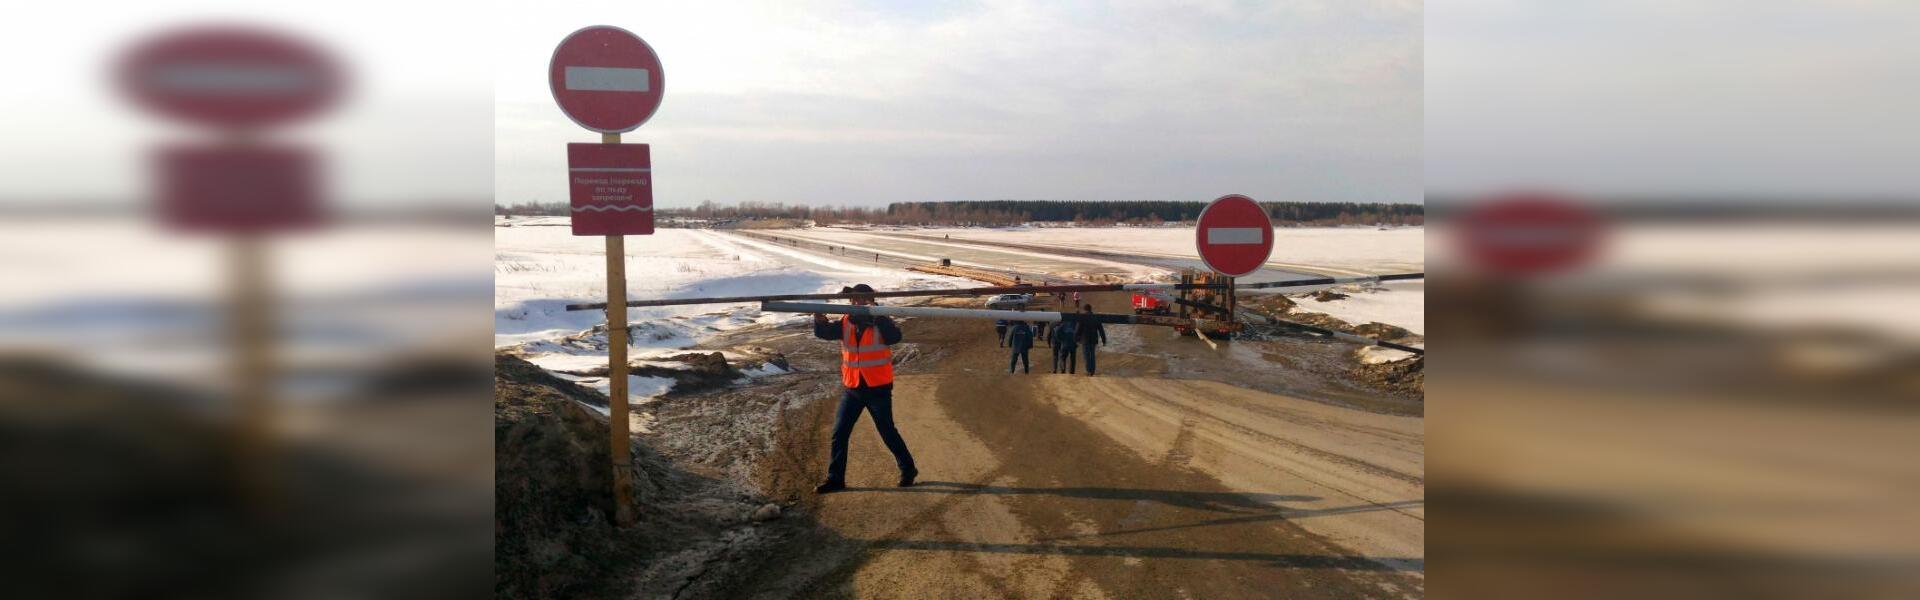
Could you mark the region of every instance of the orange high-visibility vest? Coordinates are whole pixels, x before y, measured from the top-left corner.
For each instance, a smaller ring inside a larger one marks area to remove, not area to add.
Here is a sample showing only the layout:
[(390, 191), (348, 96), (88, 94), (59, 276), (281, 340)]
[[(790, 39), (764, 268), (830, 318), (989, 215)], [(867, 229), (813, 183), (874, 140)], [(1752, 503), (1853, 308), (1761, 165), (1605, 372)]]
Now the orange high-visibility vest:
[(856, 336), (856, 328), (850, 318), (842, 318), (843, 331), (841, 352), (842, 358), (841, 370), (843, 385), (848, 388), (857, 388), (863, 379), (869, 387), (890, 384), (893, 380), (893, 373), (890, 350), (881, 340), (877, 326), (866, 327), (863, 336)]

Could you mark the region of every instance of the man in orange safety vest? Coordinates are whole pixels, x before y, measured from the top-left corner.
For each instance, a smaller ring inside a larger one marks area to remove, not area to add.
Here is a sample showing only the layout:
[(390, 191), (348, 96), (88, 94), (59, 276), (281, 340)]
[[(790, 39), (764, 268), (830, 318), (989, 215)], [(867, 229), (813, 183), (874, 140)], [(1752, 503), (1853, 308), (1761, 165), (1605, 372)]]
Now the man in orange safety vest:
[[(910, 487), (918, 473), (912, 456), (895, 426), (892, 410), (892, 393), (893, 373), (890, 346), (901, 342), (902, 332), (888, 316), (847, 315), (835, 322), (820, 314), (814, 314), (814, 334), (820, 339), (841, 341), (841, 376), (844, 392), (839, 404), (832, 439), (827, 481), (816, 487), (816, 493), (825, 494), (845, 489), (845, 475), (849, 437), (863, 410), (869, 413), (884, 444), (893, 454), (900, 472), (898, 487)], [(874, 289), (864, 283), (843, 289), (841, 293), (872, 293)], [(870, 306), (875, 303), (872, 297), (855, 297), (850, 300), (853, 305)]]

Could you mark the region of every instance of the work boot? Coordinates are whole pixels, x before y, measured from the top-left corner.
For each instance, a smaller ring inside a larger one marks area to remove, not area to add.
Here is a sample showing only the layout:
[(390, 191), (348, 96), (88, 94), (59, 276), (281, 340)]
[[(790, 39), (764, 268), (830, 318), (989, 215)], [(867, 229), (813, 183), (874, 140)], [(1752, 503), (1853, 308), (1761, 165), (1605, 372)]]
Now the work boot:
[(815, 490), (816, 494), (825, 494), (844, 490), (846, 487), (843, 482), (829, 480), (816, 487)]
[(898, 483), (898, 487), (910, 487), (913, 485), (918, 473), (917, 469), (907, 470), (902, 473)]

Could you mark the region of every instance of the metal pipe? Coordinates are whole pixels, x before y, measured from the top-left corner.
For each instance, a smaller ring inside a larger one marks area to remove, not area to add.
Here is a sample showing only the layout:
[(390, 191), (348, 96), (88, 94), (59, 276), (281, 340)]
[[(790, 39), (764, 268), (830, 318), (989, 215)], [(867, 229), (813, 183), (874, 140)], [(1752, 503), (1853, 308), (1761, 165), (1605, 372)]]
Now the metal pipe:
[[(1164, 284), (1083, 284), (1020, 286), (1003, 286), (933, 290), (911, 290), (879, 291), (868, 293), (824, 293), (666, 299), (630, 301), (625, 304), (630, 307), (646, 307), (709, 304), (725, 304), (778, 301), (847, 299), (859, 297), (880, 298), (942, 296), (971, 296), (1013, 293), (1023, 293), (1141, 291), (1164, 291), (1206, 289), (1227, 289), (1229, 284)], [(1424, 279), (1424, 272), (1354, 277), (1331, 277), (1247, 284), (1238, 284), (1237, 289), (1257, 289), (1382, 282), (1386, 281)], [(566, 311), (605, 309), (606, 303), (567, 304)]]
[(1424, 355), (1424, 349), (1346, 333), (1310, 325), (1266, 317), (1270, 320), (1285, 326), (1325, 335), (1340, 340), (1363, 345), (1378, 346), (1399, 350), (1419, 355)]
[(761, 303), (761, 311), (782, 312), (880, 316), (1021, 320), (1036, 322), (1078, 321), (1117, 324), (1176, 326), (1202, 325), (1209, 322), (1203, 320), (1145, 315), (980, 309), (922, 307), (865, 306), (854, 305), (770, 301)]

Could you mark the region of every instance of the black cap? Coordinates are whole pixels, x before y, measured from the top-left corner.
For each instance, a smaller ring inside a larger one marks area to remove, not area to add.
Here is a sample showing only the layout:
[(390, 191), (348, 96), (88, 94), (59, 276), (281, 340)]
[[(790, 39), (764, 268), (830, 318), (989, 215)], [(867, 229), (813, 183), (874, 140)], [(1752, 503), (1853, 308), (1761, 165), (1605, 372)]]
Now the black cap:
[(849, 288), (843, 288), (843, 293), (852, 293), (856, 292), (871, 293), (876, 291), (869, 285), (863, 283), (861, 284), (857, 284)]

